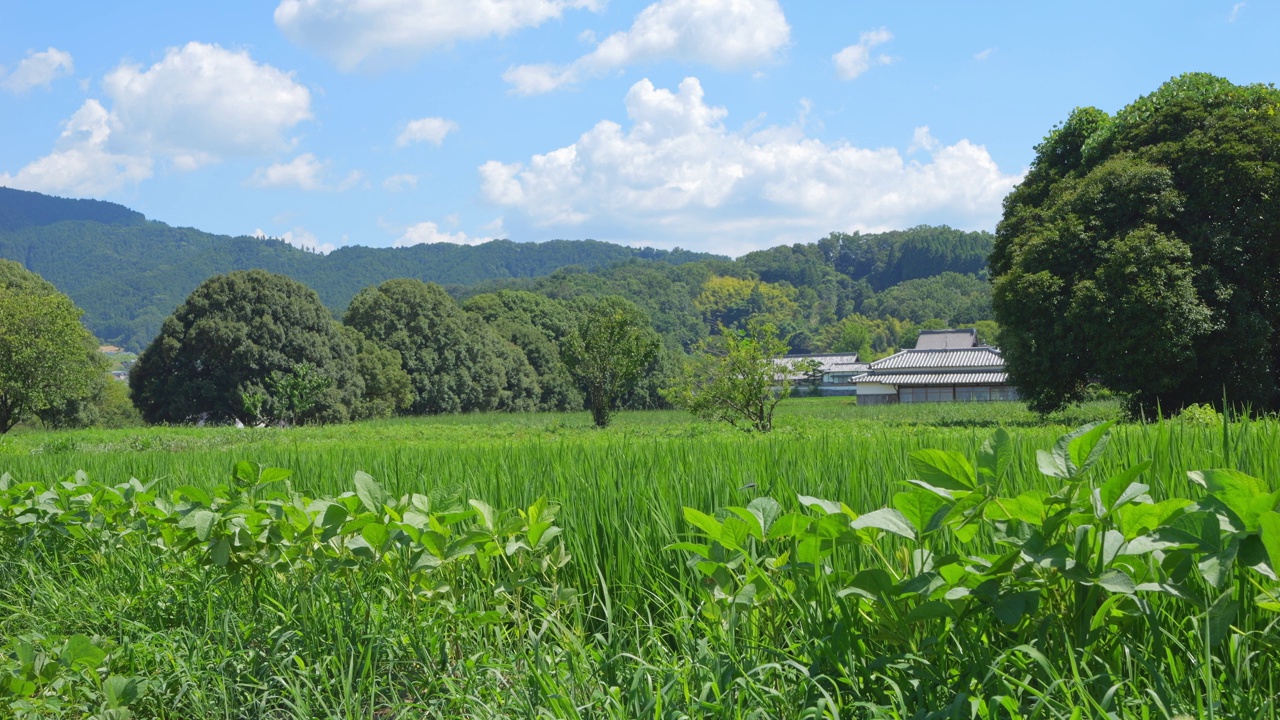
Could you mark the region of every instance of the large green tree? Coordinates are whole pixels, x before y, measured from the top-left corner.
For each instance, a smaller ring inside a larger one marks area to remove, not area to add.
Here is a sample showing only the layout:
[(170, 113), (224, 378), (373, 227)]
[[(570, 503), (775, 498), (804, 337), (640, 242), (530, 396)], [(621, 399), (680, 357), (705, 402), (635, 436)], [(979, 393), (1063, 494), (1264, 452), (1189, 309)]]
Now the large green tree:
[(743, 431), (771, 432), (775, 406), (792, 393), (794, 377), (816, 371), (820, 379), (820, 366), (813, 360), (777, 361), (789, 348), (772, 324), (754, 322), (747, 331), (720, 327), (721, 333), (703, 342), (697, 354), (686, 362), (683, 371), (667, 393), (674, 403), (699, 418), (724, 421)]
[(15, 424), (31, 417), (87, 401), (100, 390), (106, 365), (92, 336), (80, 323), (82, 312), (72, 301), (43, 279), (12, 261), (0, 260), (0, 433), (8, 432)]
[(1280, 370), (1280, 135), (1280, 91), (1269, 85), (1238, 86), (1212, 75), (1190, 74), (1176, 78), (1112, 116), (1093, 108), (1077, 109), (1037, 147), (1037, 156), (1024, 182), (1007, 199), (991, 260), (994, 311), (1000, 324), (1000, 340), (1012, 379), (1033, 407), (1045, 411), (1081, 399), (1087, 382), (1096, 381), (1129, 395), (1137, 408), (1173, 410), (1197, 402), (1248, 404), (1257, 410), (1280, 408), (1277, 375)]
[(409, 411), (420, 414), (480, 411), (499, 409), (526, 410), (537, 391), (533, 383), (534, 373), (521, 353), (493, 333), (479, 316), (466, 312), (440, 286), (409, 279), (395, 279), (364, 289), (354, 297), (343, 321), (370, 339), (398, 352), (412, 385), (414, 396)]
[(346, 338), (315, 292), (288, 277), (252, 269), (215, 276), (203, 282), (164, 322), (161, 332), (140, 356), (129, 378), (134, 400), (147, 422), (184, 423), (199, 421), (256, 423), (264, 417), (301, 422), (332, 422), (348, 420), (364, 389), (357, 366), (355, 346)]
[(600, 427), (607, 426), (619, 400), (634, 388), (658, 356), (661, 342), (644, 312), (633, 303), (618, 296), (607, 296), (582, 303), (576, 326), (565, 343), (565, 362), (584, 390), (595, 424)]

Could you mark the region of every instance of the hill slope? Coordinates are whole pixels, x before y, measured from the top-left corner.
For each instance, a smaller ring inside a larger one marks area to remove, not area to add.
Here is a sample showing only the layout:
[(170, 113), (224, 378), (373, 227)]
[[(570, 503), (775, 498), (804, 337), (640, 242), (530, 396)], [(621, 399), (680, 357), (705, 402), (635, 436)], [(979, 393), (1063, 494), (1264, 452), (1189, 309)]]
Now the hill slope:
[(86, 311), (85, 324), (103, 340), (139, 351), (158, 331), (161, 321), (202, 281), (215, 274), (238, 269), (260, 268), (288, 275), (314, 288), (329, 307), (340, 313), (359, 289), (397, 276), (450, 285), (471, 285), (482, 281), (541, 276), (570, 265), (592, 270), (635, 259), (680, 263), (716, 257), (708, 254), (633, 248), (589, 240), (522, 243), (499, 240), (472, 247), (444, 243), (398, 248), (345, 247), (323, 256), (298, 249), (279, 240), (216, 235), (153, 221), (120, 205), (92, 200), (70, 200), (0, 187), (0, 257), (16, 260), (53, 283)]

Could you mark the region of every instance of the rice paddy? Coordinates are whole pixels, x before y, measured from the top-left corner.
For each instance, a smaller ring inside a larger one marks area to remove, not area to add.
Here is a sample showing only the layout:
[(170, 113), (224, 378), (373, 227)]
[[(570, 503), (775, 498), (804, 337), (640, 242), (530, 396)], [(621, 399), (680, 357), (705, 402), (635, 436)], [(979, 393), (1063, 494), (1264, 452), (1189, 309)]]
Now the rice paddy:
[[(1257, 592), (1273, 587), (1246, 535), (1242, 559), (1223, 583), (1241, 609), (1211, 641), (1200, 640), (1222, 593), (1201, 571), (1159, 577), (1207, 597), (1198, 619), (1173, 596), (1127, 592), (1094, 615), (1111, 594), (1092, 596), (1083, 632), (1046, 610), (1081, 612), (1069, 578), (1012, 574), (1002, 580), (1001, 601), (1035, 592), (1037, 609), (1008, 622), (999, 609), (948, 597), (952, 609), (907, 627), (902, 619), (927, 601), (863, 597), (853, 574), (874, 566), (906, 581), (926, 544), (937, 558), (959, 550), (985, 557), (1008, 547), (1009, 521), (989, 513), (971, 548), (963, 551), (950, 526), (840, 539), (824, 563), (834, 581), (805, 575), (781, 547), (804, 534), (743, 540), (716, 541), (690, 521), (689, 508), (729, 524), (725, 509), (772, 498), (784, 514), (820, 513), (798, 499), (806, 496), (842, 503), (856, 516), (889, 506), (920, 472), (917, 450), (943, 449), (980, 464), (983, 445), (1000, 426), (1010, 431), (1000, 497), (1049, 497), (1065, 480), (1043, 474), (1039, 452), (1076, 426), (1116, 418), (1116, 406), (1099, 402), (1043, 419), (1014, 404), (854, 407), (845, 400), (802, 400), (782, 404), (774, 434), (748, 435), (671, 412), (623, 413), (608, 431), (594, 430), (586, 414), (452, 416), (292, 429), (172, 428), (13, 434), (0, 441), (0, 466), (12, 485), (53, 482), (84, 470), (86, 482), (116, 485), (137, 477), (162, 499), (189, 486), (219, 496), (238, 461), (288, 470), (291, 488), (311, 501), (354, 492), (357, 472), (368, 473), (390, 498), (420, 496), (433, 513), (479, 500), (519, 524), (542, 497), (558, 509), (556, 546), (570, 559), (555, 568), (553, 546), (529, 547), (537, 562), (503, 576), (459, 564), (446, 592), (423, 584), (387, 550), (367, 560), (349, 543), (331, 552), (332, 540), (311, 539), (285, 572), (277, 562), (211, 563), (202, 538), (181, 547), (147, 529), (71, 540), (0, 534), (9, 547), (0, 561), (0, 630), (14, 664), (22, 642), (54, 659), (79, 634), (105, 653), (92, 667), (70, 662), (61, 706), (40, 682), (28, 698), (0, 697), (18, 716), (177, 717), (275, 718), (494, 717), (1076, 717), (1273, 716), (1280, 679), (1273, 655), (1280, 636)], [(1186, 472), (1227, 467), (1280, 488), (1280, 424), (1272, 420), (1118, 424), (1083, 484), (1090, 487), (1148, 460), (1140, 475), (1149, 502), (1205, 496)], [(137, 699), (111, 705), (105, 684), (110, 677), (135, 679)], [(407, 508), (390, 502), (362, 521), (397, 528)], [(185, 496), (164, 511), (176, 519), (196, 506)], [(681, 542), (706, 545), (708, 558), (670, 548)], [(743, 590), (754, 587), (740, 603), (717, 589)], [(1164, 570), (1125, 566), (1127, 577)], [(509, 584), (543, 599), (530, 605)], [(824, 532), (816, 514), (806, 532)]]

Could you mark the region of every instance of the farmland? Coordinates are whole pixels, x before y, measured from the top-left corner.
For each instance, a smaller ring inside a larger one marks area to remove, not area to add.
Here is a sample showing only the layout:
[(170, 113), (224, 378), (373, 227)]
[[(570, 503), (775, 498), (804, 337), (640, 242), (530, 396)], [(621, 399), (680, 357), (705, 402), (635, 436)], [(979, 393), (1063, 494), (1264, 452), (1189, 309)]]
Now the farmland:
[(1280, 688), (1272, 541), (1280, 541), (1270, 489), (1280, 486), (1280, 426), (1273, 420), (1102, 424), (1051, 451), (1060, 435), (1117, 416), (1117, 406), (1094, 402), (1043, 419), (1013, 404), (857, 408), (840, 399), (784, 402), (773, 434), (751, 436), (672, 412), (623, 413), (609, 430), (595, 430), (587, 414), (460, 415), (288, 429), (172, 428), (13, 433), (0, 443), (6, 490), (0, 490), (0, 633), (8, 642), (0, 668), (0, 702), (35, 717), (694, 717), (1271, 717)]

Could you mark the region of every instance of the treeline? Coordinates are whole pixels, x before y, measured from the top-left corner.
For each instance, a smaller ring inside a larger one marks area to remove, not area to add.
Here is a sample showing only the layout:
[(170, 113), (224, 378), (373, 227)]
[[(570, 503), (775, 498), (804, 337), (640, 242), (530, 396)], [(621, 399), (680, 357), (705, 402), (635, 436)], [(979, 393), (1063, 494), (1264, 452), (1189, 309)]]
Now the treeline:
[[(255, 426), (340, 422), (405, 414), (431, 414), (485, 411), (567, 411), (590, 407), (604, 425), (609, 412), (620, 407), (651, 407), (661, 402), (657, 389), (665, 374), (658, 351), (660, 341), (643, 312), (621, 297), (584, 298), (565, 303), (531, 293), (507, 291), (474, 297), (464, 308), (440, 286), (411, 279), (394, 279), (360, 290), (337, 322), (311, 288), (283, 275), (253, 269), (216, 276), (201, 284), (164, 322), (160, 335), (144, 350), (130, 374), (131, 397), (149, 423), (236, 422)], [(599, 376), (626, 379), (601, 395), (596, 384)], [(620, 332), (602, 337), (600, 332), (612, 327)]]
[(138, 352), (156, 336), (165, 317), (206, 278), (235, 270), (257, 268), (290, 276), (315, 290), (335, 315), (341, 312), (361, 289), (393, 278), (406, 277), (448, 285), (469, 285), (486, 280), (544, 275), (569, 265), (595, 270), (626, 260), (661, 261), (672, 264), (717, 257), (710, 254), (628, 247), (590, 240), (525, 243), (497, 240), (474, 247), (444, 243), (398, 248), (343, 247), (325, 256), (305, 251), (278, 239), (217, 235), (148, 220), (140, 214), (113, 203), (58, 198), (0, 187), (0, 257), (17, 261), (55, 285), (85, 311), (84, 324), (103, 341)]
[(919, 330), (947, 327), (978, 327), (984, 341), (997, 343), (984, 264), (993, 239), (988, 233), (923, 226), (909, 230), (871, 235), (834, 233), (816, 243), (782, 246), (745, 255), (735, 261), (718, 259), (680, 264), (628, 261), (595, 272), (579, 267), (566, 267), (544, 277), (488, 282), (450, 289), (461, 300), (501, 290), (522, 290), (564, 301), (595, 295), (619, 295), (645, 309), (669, 348), (688, 351), (723, 327), (745, 330), (752, 320), (769, 322), (779, 329), (792, 353), (856, 352), (875, 357), (913, 344)]
[[(845, 333), (831, 328), (853, 316), (872, 336), (890, 338), (880, 352), (902, 343), (893, 323), (963, 325), (990, 319), (989, 294), (983, 273), (993, 239), (991, 234), (925, 226), (880, 234), (835, 233), (814, 243), (785, 246), (748, 254), (736, 260), (700, 253), (631, 248), (592, 240), (518, 243), (503, 240), (472, 247), (444, 243), (403, 248), (343, 247), (323, 257), (272, 239), (220, 236), (152, 221), (122, 206), (96, 201), (63, 199), (0, 187), (0, 257), (15, 260), (50, 281), (85, 311), (84, 324), (105, 342), (138, 352), (159, 333), (164, 318), (206, 278), (235, 270), (257, 268), (288, 276), (312, 288), (336, 318), (362, 289), (401, 276), (441, 284), (458, 299), (503, 289), (526, 290), (562, 300), (616, 293), (644, 307), (668, 345), (688, 349), (714, 331), (720, 319), (739, 327), (744, 318), (767, 313), (789, 337), (794, 352), (831, 350), (833, 339)], [(749, 286), (720, 280), (699, 300), (713, 277), (751, 282)]]

